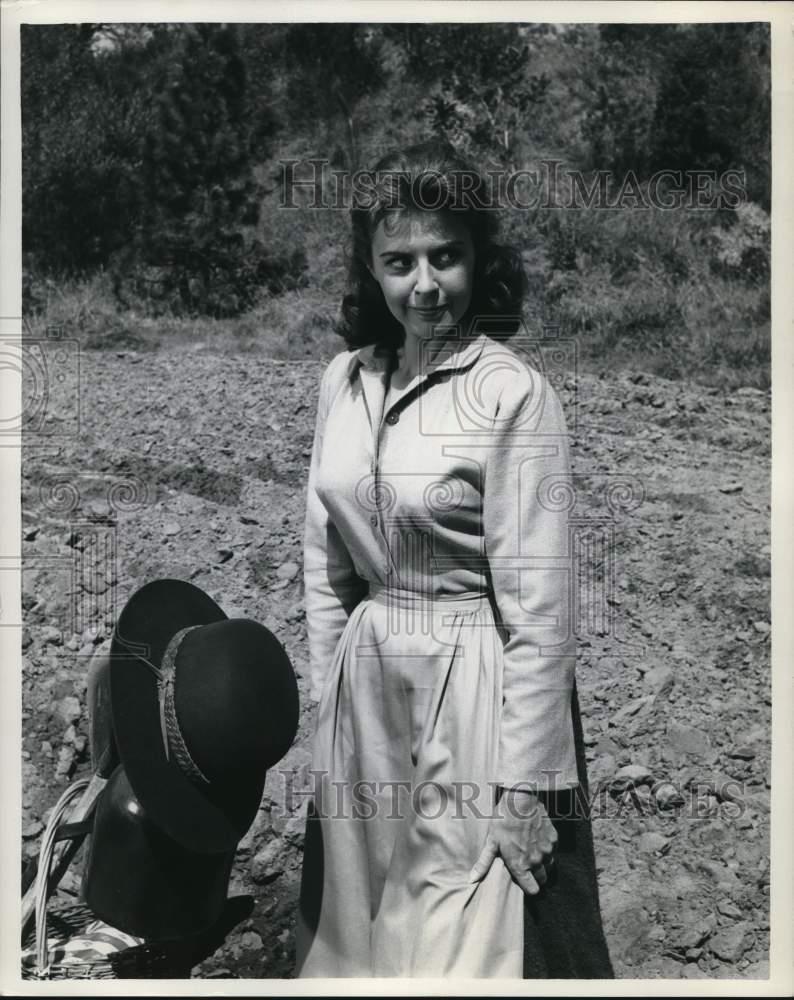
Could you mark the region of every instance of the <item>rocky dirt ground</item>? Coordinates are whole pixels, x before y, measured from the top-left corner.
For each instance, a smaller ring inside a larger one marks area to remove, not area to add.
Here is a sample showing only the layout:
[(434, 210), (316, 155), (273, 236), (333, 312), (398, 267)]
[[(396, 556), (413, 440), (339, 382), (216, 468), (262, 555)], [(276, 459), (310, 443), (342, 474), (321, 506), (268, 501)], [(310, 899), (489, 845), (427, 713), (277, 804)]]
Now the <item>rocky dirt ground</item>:
[[(769, 396), (749, 388), (728, 393), (631, 372), (568, 377), (561, 392), (575, 436), (576, 518), (608, 544), (587, 543), (595, 597), (581, 643), (578, 680), (587, 744), (602, 910), (617, 976), (653, 978), (767, 977), (769, 936), (770, 684)], [(232, 888), (255, 896), (255, 912), (196, 973), (208, 977), (289, 977), (294, 954), (294, 917), (301, 862), (310, 713), (305, 672), (307, 660), (300, 566), (304, 494), (320, 365), (189, 350), (82, 352), (79, 381), (80, 425), (57, 437), (59, 414), (42, 415), (23, 454), (23, 859), (35, 855), (49, 810), (68, 782), (89, 772), (84, 674), (92, 652), (107, 642), (115, 615), (137, 586), (162, 575), (191, 580), (211, 594), (231, 616), (251, 617), (265, 623), (283, 642), (301, 679), (302, 722), (297, 742), (280, 766), (270, 772), (261, 809), (236, 858)], [(79, 888), (79, 865), (74, 865), (59, 889), (58, 902), (74, 901)], [(48, 403), (75, 408), (74, 382)]]

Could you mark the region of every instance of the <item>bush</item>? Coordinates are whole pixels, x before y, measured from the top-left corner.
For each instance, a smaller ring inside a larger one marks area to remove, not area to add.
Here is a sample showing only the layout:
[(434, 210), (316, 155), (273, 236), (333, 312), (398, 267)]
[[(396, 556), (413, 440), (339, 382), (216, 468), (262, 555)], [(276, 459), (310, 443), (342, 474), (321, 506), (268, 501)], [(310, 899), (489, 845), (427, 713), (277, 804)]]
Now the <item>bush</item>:
[(245, 63), (241, 57), (237, 27), (197, 24), (184, 29), (182, 49), (170, 68), (167, 85), (158, 100), (156, 117), (143, 145), (141, 180), (142, 216), (131, 253), (119, 255), (114, 267), (117, 293), (123, 300), (125, 279), (140, 294), (169, 311), (220, 317), (237, 315), (251, 306), (261, 288), (295, 287), (304, 268), (300, 252), (275, 260), (253, 234), (258, 215), (260, 189), (254, 174), (254, 156), (259, 153), (264, 130), (251, 110)]
[(768, 386), (770, 361), (768, 261), (769, 247), (768, 217), (758, 206), (746, 205), (736, 211), (731, 227), (717, 226), (706, 212), (635, 210), (559, 210), (538, 213), (533, 240), (540, 238), (543, 249), (543, 317), (578, 340), (580, 357), (607, 365), (635, 364), (671, 378), (692, 377), (719, 384)]
[(732, 225), (726, 228), (716, 228), (713, 233), (715, 248), (715, 270), (729, 277), (752, 283), (769, 280), (771, 267), (770, 254), (771, 227), (769, 215), (759, 206), (751, 202), (738, 205), (734, 213)]
[(120, 75), (92, 53), (93, 25), (23, 25), (21, 35), (21, 80), (23, 196), (23, 247), (28, 263), (45, 275), (84, 276), (106, 264), (111, 254), (129, 242), (138, 210), (138, 146), (151, 110), (144, 87), (130, 88), (122, 86)]

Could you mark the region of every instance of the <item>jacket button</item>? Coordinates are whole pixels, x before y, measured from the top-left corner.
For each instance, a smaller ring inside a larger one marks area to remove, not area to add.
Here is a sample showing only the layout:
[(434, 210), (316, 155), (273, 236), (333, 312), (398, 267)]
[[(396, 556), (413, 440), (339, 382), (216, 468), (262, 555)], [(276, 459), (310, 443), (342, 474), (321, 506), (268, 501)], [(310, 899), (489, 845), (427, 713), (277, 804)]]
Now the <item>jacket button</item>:
[(399, 421), (399, 414), (397, 411), (393, 411), (386, 417), (386, 423), (393, 426)]

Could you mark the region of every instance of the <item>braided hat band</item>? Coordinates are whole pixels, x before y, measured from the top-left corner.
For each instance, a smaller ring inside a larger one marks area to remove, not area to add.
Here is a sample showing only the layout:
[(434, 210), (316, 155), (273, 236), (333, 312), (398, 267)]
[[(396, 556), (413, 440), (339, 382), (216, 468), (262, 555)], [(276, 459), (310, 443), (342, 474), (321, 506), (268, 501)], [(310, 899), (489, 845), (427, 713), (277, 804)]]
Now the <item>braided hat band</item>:
[(164, 653), (158, 673), (158, 692), (161, 729), (166, 756), (169, 760), (172, 754), (181, 771), (194, 782), (209, 785), (209, 781), (192, 758), (185, 742), (175, 711), (175, 660), (182, 641), (187, 634), (200, 626), (195, 625), (185, 628), (177, 632), (171, 639)]

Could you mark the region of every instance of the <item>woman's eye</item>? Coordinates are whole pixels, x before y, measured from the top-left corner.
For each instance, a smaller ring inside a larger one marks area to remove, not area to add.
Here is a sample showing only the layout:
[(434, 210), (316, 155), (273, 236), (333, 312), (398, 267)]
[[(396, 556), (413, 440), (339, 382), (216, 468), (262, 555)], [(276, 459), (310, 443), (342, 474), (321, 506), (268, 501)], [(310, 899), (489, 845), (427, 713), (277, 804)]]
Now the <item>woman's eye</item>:
[(437, 266), (445, 267), (450, 266), (457, 262), (459, 258), (459, 256), (457, 252), (453, 250), (442, 250), (436, 257)]
[(391, 258), (386, 262), (385, 266), (387, 270), (397, 273), (404, 273), (410, 270), (412, 263), (409, 258)]

